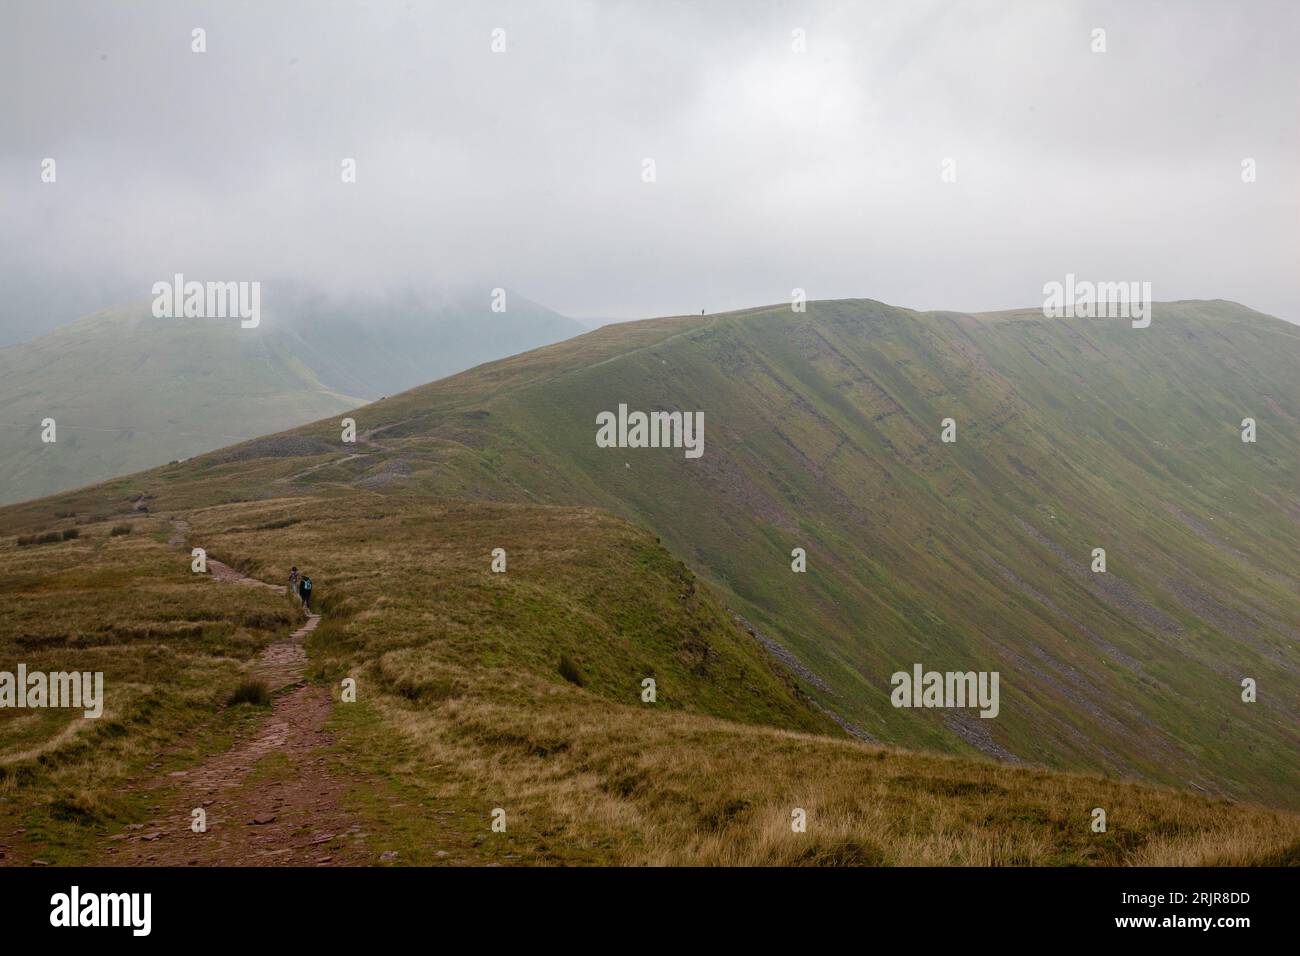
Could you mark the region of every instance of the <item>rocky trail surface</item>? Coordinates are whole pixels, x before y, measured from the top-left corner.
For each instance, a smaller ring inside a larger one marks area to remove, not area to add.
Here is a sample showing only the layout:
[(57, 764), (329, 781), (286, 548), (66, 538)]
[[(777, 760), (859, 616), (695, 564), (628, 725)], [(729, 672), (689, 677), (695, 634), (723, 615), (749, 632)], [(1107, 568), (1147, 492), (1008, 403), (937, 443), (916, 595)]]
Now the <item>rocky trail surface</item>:
[[(309, 614), (304, 626), (266, 647), (252, 677), (265, 683), (273, 695), (271, 714), (242, 736), (226, 751), (209, 756), (192, 769), (175, 771), (143, 783), (145, 790), (157, 791), (151, 819), (109, 837), (102, 861), (110, 866), (156, 865), (160, 866), (355, 865), (378, 862), (367, 845), (368, 835), (343, 805), (349, 780), (329, 768), (332, 736), (324, 729), (333, 705), (329, 690), (307, 683), (305, 640), (318, 624), (319, 614)], [(249, 577), (216, 560), (208, 559), (209, 572), (218, 583), (287, 590)], [(189, 528), (177, 521), (171, 543), (184, 547)], [(203, 810), (205, 831), (194, 830), (195, 810)]]

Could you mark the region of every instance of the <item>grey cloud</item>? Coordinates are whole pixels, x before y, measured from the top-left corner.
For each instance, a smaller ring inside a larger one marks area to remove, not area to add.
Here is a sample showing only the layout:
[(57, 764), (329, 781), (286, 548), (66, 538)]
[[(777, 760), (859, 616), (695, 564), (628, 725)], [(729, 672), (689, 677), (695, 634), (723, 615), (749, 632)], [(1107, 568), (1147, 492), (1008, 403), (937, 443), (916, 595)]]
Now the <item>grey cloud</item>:
[[(0, 261), (0, 342), (22, 338), (88, 310), (144, 296), (153, 280), (170, 275), (305, 279), (348, 291), (424, 281), (453, 286), (510, 286), (558, 311), (577, 316), (628, 317), (732, 308), (785, 299), (796, 285), (813, 297), (867, 296), (918, 308), (995, 309), (1038, 303), (1042, 283), (1065, 273), (1151, 281), (1158, 298), (1223, 297), (1300, 320), (1297, 244), (1296, 8), (1286, 3), (1013, 4), (1001, 3), (294, 3), (86, 2), (6, 4), (0, 15)], [(1259, 161), (1259, 182), (1243, 186), (1237, 170), (1246, 155)], [(358, 159), (358, 184), (339, 183), (341, 158)], [(42, 157), (58, 160), (58, 185), (39, 183)], [(1108, 53), (1089, 53), (1091, 28), (1107, 29)], [(190, 29), (207, 29), (208, 53), (190, 53)], [(957, 160), (958, 183), (940, 183), (939, 162)], [(506, 29), (508, 53), (489, 52), (492, 28)], [(790, 53), (792, 29), (807, 30), (808, 54)], [(656, 159), (658, 183), (640, 182), (641, 158)]]

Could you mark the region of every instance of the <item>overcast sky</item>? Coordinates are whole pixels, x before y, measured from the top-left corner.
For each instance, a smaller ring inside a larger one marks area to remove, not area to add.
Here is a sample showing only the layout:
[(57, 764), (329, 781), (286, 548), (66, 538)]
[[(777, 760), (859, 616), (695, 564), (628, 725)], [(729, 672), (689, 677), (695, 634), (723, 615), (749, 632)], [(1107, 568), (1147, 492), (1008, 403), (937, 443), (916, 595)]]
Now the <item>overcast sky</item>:
[[(1297, 188), (1300, 4), (1253, 2), (748, 3), (576, 2), (219, 3), (4, 0), (0, 23), (0, 342), (25, 338), (86, 312), (149, 294), (151, 283), (179, 271), (199, 280), (297, 278), (364, 291), (430, 281), (449, 286), (505, 286), (570, 316), (620, 318), (728, 309), (786, 300), (797, 285), (811, 298), (870, 297), (909, 307), (978, 310), (1041, 305), (1043, 283), (1072, 272), (1083, 279), (1151, 281), (1155, 299), (1223, 297), (1300, 321)], [(357, 159), (357, 183), (340, 182), (343, 158)], [(191, 52), (193, 28), (206, 29), (207, 53)], [(56, 159), (57, 182), (40, 181), (44, 158)], [(1242, 183), (1242, 159), (1256, 160), (1257, 182)], [(1105, 29), (1106, 52), (1092, 53), (1094, 27)], [(956, 183), (940, 179), (944, 159), (955, 160)], [(506, 52), (492, 52), (493, 29), (505, 30)], [(643, 182), (644, 159), (654, 159), (657, 182)], [(806, 53), (794, 52), (794, 30), (806, 30)]]

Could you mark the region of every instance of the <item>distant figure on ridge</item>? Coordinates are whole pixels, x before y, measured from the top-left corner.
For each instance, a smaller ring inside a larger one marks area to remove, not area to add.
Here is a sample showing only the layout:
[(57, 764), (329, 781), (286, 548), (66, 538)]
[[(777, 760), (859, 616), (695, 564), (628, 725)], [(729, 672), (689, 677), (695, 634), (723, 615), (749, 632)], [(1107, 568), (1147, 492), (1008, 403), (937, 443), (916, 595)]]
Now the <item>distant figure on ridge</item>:
[(298, 591), (305, 609), (310, 612), (310, 604), (312, 592), (312, 583), (309, 576), (303, 574), (298, 587)]

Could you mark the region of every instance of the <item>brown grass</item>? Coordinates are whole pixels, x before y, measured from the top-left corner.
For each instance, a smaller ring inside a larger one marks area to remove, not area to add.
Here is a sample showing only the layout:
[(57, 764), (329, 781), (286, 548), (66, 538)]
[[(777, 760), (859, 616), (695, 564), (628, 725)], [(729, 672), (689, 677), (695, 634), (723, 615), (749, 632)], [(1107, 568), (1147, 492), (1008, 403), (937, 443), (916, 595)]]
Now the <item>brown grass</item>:
[[(594, 510), (385, 499), (375, 494), (342, 494), (327, 498), (227, 505), (189, 513), (194, 540), (273, 582), (293, 563), (312, 574), (326, 616), (308, 644), (313, 677), (337, 688), (341, 676), (357, 676), (362, 702), (335, 708), (340, 749), (415, 795), (405, 805), (469, 807), (480, 840), (498, 840), (506, 862), (656, 865), (1238, 865), (1294, 861), (1300, 841), (1300, 816), (1102, 777), (871, 747), (847, 739), (802, 697), (692, 575), (643, 532)], [(263, 590), (219, 585), (190, 574), (187, 554), (165, 546), (168, 524), (152, 519), (130, 536), (112, 537), (109, 524), (83, 526), (81, 539), (42, 549), (0, 548), (0, 644), (5, 658), (53, 669), (105, 669), (110, 691), (106, 718), (96, 724), (54, 712), (0, 715), (6, 741), (0, 755), (0, 827), (19, 818), (62, 845), (69, 862), (111, 821), (130, 813), (119, 793), (171, 744), (218, 715), (253, 655), (300, 620), (291, 603)], [(356, 794), (370, 827), (409, 829), (403, 862), (430, 861), (444, 838), (430, 820), (400, 820)], [(489, 835), (488, 819), (495, 806), (507, 811), (508, 833)], [(659, 702), (641, 703), (640, 680), (650, 674), (658, 681)], [(491, 574), (490, 551), (507, 548), (510, 572)], [(1091, 809), (1106, 808), (1108, 832), (1091, 833)], [(584, 676), (581, 688), (558, 671), (561, 658)], [(791, 813), (806, 811), (807, 833), (792, 832)]]

